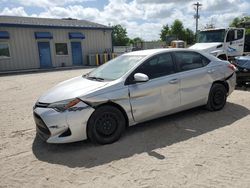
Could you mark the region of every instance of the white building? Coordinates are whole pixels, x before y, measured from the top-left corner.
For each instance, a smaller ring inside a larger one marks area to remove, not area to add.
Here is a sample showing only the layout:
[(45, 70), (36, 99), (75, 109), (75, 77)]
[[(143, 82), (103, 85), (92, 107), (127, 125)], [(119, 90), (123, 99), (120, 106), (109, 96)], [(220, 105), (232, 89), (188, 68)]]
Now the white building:
[(0, 71), (17, 70), (58, 67), (67, 66), (75, 66), (88, 65), (88, 60), (87, 56), (90, 54), (102, 53), (105, 51), (112, 51), (112, 38), (111, 36), (112, 28), (99, 24), (83, 20), (67, 19), (56, 19), (38, 18), (24, 17), (4, 16), (0, 16)]

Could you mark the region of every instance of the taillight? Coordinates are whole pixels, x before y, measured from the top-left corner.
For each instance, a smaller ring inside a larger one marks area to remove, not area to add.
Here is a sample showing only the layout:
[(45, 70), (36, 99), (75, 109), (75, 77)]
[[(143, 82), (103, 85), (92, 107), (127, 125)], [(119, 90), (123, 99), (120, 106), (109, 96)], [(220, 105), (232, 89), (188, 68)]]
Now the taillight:
[(234, 71), (238, 70), (237, 69), (233, 64), (229, 64), (228, 67), (229, 68)]

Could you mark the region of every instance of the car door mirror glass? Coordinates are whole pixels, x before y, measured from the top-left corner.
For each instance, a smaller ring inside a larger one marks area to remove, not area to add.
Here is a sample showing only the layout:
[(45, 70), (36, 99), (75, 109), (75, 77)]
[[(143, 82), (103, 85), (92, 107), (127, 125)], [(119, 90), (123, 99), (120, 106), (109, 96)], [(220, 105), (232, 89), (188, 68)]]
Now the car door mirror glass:
[(150, 79), (149, 78), (146, 74), (141, 73), (137, 73), (135, 74), (134, 75), (134, 81), (137, 82), (146, 82)]

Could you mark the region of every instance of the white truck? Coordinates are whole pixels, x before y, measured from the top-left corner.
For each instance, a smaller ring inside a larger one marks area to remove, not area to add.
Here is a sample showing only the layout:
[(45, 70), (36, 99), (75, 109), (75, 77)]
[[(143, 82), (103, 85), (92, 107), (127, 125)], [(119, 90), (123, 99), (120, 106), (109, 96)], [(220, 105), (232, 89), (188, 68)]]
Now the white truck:
[(245, 29), (243, 28), (233, 28), (229, 27), (231, 28), (216, 28), (203, 30), (198, 33), (198, 42), (192, 46), (188, 48), (192, 49), (201, 50), (205, 52), (209, 53), (221, 59), (226, 60), (234, 59), (234, 57), (238, 56), (242, 56), (244, 52), (245, 34)]

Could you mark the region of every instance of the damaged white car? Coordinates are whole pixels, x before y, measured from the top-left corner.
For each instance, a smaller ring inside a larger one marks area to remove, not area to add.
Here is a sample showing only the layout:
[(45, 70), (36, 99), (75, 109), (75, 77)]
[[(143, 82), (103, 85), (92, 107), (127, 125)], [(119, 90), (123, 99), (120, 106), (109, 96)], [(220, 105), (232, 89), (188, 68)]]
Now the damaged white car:
[(235, 72), (235, 67), (227, 61), (220, 60), (208, 54), (189, 49), (155, 49), (128, 53), (120, 56), (99, 67), (88, 74), (65, 81), (55, 86), (39, 98), (34, 107), (33, 112), (38, 135), (49, 143), (65, 143), (83, 140), (88, 138), (95, 143), (104, 144), (108, 144), (114, 142), (120, 138), (126, 127), (149, 120), (191, 108), (204, 105), (211, 111), (219, 110), (223, 108), (226, 102), (227, 97), (234, 89), (236, 81)]

